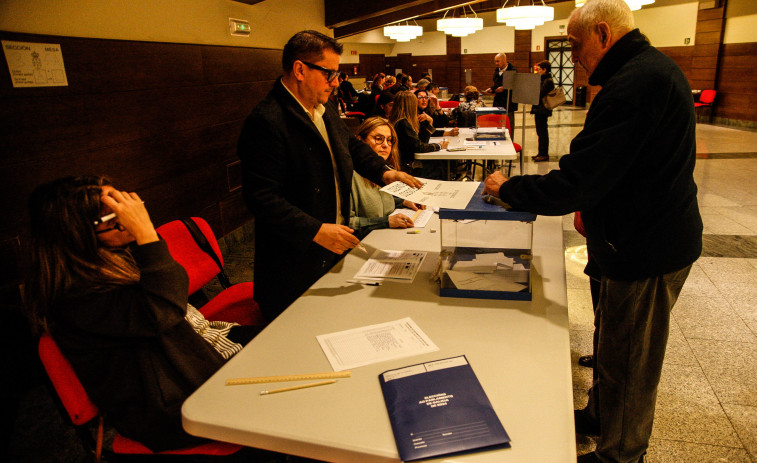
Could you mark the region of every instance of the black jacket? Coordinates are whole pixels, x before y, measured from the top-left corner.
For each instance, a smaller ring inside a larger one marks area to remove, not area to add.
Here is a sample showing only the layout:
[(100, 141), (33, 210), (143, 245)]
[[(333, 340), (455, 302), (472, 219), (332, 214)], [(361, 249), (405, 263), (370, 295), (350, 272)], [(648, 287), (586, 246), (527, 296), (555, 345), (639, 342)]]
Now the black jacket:
[(561, 215), (580, 210), (585, 227), (588, 247), (604, 275), (612, 279), (625, 280), (643, 279), (681, 269), (694, 262), (701, 252), (702, 224), (696, 197), (697, 188), (693, 178), (695, 162), (695, 117), (687, 78), (673, 61), (650, 45), (637, 29), (623, 36), (605, 55), (589, 79), (590, 84), (603, 86), (590, 105), (584, 128), (571, 142), (570, 153), (560, 158), (559, 169), (542, 176), (535, 175), (515, 177), (504, 183), (500, 190), (501, 198), (515, 207), (545, 215)]
[[(336, 190), (331, 156), (324, 140), (298, 101), (288, 92), (279, 79), (270, 92), (255, 108), (245, 122), (238, 143), (238, 155), (242, 162), (243, 196), (248, 207), (255, 216), (255, 286), (254, 297), (269, 321), (276, 316), (333, 266), (341, 257), (316, 244), (313, 239), (323, 223), (336, 223)], [(340, 213), (348, 225), (350, 214), (350, 195), (353, 166), (364, 177), (382, 185), (381, 176), (387, 168), (383, 159), (374, 153), (369, 146), (356, 138), (340, 118), (334, 104), (327, 103), (324, 119), (339, 176), (341, 207)]]
[(185, 319), (188, 293), (188, 278), (184, 269), (172, 259), (165, 242), (160, 241), (134, 247), (133, 255), (141, 271), (139, 284), (116, 287), (108, 291), (68, 297), (51, 311), (50, 328), (54, 339), (72, 365), (88, 395), (121, 434), (138, 441), (155, 451), (185, 447), (202, 441), (184, 432), (181, 422), (181, 407), (186, 398), (223, 365), (224, 361), (211, 345), (200, 336)]
[[(518, 104), (512, 101), (511, 90), (505, 90), (499, 93), (494, 93), (493, 107), (507, 107), (508, 95), (510, 95), (510, 104), (507, 108), (509, 115), (518, 110)], [(493, 76), (493, 84), (491, 88), (493, 91), (502, 86), (503, 78), (499, 72), (499, 68), (495, 68)], [(513, 71), (517, 72), (517, 70), (509, 61), (504, 71)]]
[(408, 121), (404, 119), (399, 119), (394, 126), (398, 139), (398, 146), (402, 170), (412, 174), (412, 164), (415, 158), (415, 153), (423, 153), (441, 150), (441, 146), (436, 143), (428, 143), (431, 133), (424, 127), (431, 127), (427, 124), (423, 125), (419, 128), (420, 132), (416, 132)]
[(548, 93), (555, 89), (555, 86), (552, 77), (551, 73), (547, 72), (541, 75), (541, 81), (540, 88), (539, 101), (538, 105), (533, 105), (529, 113), (549, 117), (553, 114), (552, 110), (547, 109), (545, 108), (542, 100)]

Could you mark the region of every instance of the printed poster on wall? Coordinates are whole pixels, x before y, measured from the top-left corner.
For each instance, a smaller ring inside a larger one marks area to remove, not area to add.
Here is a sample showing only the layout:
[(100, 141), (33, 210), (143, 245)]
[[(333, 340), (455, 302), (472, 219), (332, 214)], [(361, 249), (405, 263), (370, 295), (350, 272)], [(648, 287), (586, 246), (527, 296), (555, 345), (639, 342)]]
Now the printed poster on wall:
[(68, 85), (60, 44), (37, 43), (9, 41), (2, 41), (2, 46), (11, 76), (13, 87), (33, 87), (64, 86)]

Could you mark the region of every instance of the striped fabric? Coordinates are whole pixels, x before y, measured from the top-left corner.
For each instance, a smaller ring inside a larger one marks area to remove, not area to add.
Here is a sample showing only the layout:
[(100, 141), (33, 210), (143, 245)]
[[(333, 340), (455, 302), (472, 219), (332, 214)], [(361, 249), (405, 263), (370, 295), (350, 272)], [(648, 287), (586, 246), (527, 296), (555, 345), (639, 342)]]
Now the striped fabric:
[(231, 328), (239, 324), (222, 321), (208, 321), (193, 305), (187, 304), (187, 314), (185, 318), (197, 333), (199, 334), (217, 350), (221, 354), (224, 359), (228, 359), (240, 351), (241, 351), (243, 346), (228, 339), (227, 336)]

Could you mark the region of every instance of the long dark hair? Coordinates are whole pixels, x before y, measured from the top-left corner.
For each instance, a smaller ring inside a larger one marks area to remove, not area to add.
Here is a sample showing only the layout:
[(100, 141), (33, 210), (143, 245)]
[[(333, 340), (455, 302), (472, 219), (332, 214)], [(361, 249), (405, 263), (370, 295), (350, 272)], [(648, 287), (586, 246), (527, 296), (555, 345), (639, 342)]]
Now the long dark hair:
[(100, 176), (83, 176), (62, 178), (39, 186), (32, 192), (28, 204), (30, 216), (31, 240), (31, 262), (25, 286), (25, 302), (30, 311), (32, 321), (37, 328), (43, 331), (47, 329), (47, 319), (51, 309), (62, 300), (68, 297), (99, 292), (116, 286), (136, 283), (139, 279), (139, 269), (129, 253), (122, 250), (115, 250), (102, 246), (96, 236), (94, 222), (100, 217), (102, 186), (111, 184), (107, 178)]

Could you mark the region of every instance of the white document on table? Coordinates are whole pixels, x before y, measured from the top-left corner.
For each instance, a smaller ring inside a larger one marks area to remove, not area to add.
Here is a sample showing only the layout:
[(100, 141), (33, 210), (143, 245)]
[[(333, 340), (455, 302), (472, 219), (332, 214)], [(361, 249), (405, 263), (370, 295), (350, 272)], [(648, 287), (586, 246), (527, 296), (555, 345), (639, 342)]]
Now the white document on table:
[(427, 223), (433, 214), (435, 212), (431, 209), (419, 210), (416, 211), (411, 209), (404, 208), (402, 209), (397, 209), (390, 215), (402, 214), (408, 217), (412, 220), (414, 225), (413, 228), (423, 228)]
[(399, 181), (394, 182), (380, 189), (394, 196), (427, 206), (452, 209), (465, 209), (479, 185), (480, 182), (463, 182), (434, 180), (418, 178), (424, 185), (420, 188), (415, 188)]
[(363, 265), (355, 276), (355, 279), (367, 279), (371, 280), (382, 279), (392, 279), (412, 281), (417, 273), (427, 253), (422, 251), (376, 250), (373, 254)]
[[(529, 286), (525, 283), (521, 283), (513, 280), (514, 278), (519, 279), (518, 276), (509, 275), (505, 272), (497, 273), (498, 272), (482, 274), (463, 271), (447, 270), (447, 274), (457, 289), (464, 290), (497, 291), (518, 292)], [(523, 277), (527, 276), (524, 273)]]
[(384, 361), (406, 357), (440, 350), (418, 326), (410, 317), (399, 320), (317, 336), (316, 337), (323, 351), (327, 357), (334, 371), (341, 371)]

